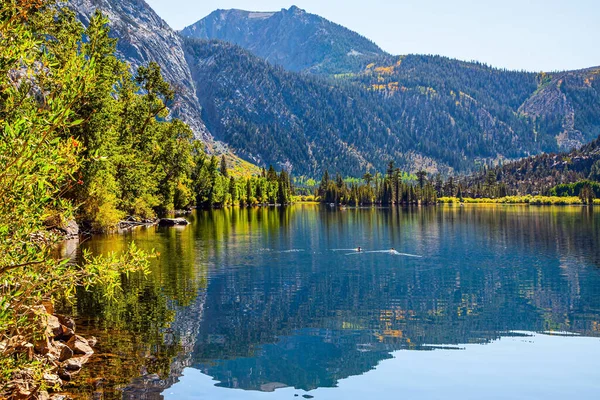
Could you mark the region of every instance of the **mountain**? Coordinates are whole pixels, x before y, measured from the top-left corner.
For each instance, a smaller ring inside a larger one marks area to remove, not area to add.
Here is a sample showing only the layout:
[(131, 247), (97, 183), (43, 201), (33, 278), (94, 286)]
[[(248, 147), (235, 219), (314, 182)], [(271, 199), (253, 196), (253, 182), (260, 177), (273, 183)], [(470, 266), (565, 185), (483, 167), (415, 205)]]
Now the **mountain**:
[(460, 61), (438, 56), (409, 55), (392, 57), (361, 36), (322, 18), (294, 7), (278, 12), (255, 12), (236, 10), (219, 10), (180, 32), (184, 37), (227, 41), (248, 51), (244, 56), (241, 49), (223, 44), (186, 42), (186, 51), (195, 79), (203, 90), (197, 96), (205, 109), (204, 115), (213, 133), (253, 160), (293, 167), (296, 174), (319, 174), (326, 168), (348, 174), (355, 174), (367, 168), (381, 169), (384, 163), (394, 158), (401, 167), (411, 170), (424, 168), (432, 172), (453, 173), (475, 171), (481, 163), (492, 164), (546, 152), (565, 151), (583, 145), (600, 134), (599, 68), (568, 72), (535, 73), (497, 69), (478, 63)]
[(552, 73), (541, 73), (537, 76), (538, 88), (518, 109), (518, 113), (538, 121), (542, 129), (555, 134), (557, 143), (560, 149), (570, 149), (578, 147), (600, 133), (600, 122), (598, 105), (600, 104), (600, 67), (576, 71), (571, 71)]
[[(583, 143), (600, 134), (596, 125), (600, 119), (600, 101), (594, 97), (597, 92), (596, 70), (577, 71), (566, 74), (559, 89), (561, 96), (549, 95), (547, 75), (499, 70), (475, 63), (468, 63), (435, 56), (407, 56), (390, 58), (391, 64), (370, 64), (361, 72), (335, 78), (294, 73), (273, 65), (237, 46), (223, 42), (186, 39), (184, 48), (194, 79), (202, 89), (198, 96), (211, 132), (248, 158), (259, 164), (279, 164), (300, 175), (319, 176), (325, 169), (359, 177), (367, 169), (381, 170), (387, 161), (395, 160), (400, 167), (408, 170), (427, 169), (431, 174), (475, 171), (483, 163), (493, 163), (561, 149), (558, 137), (572, 138), (567, 143)], [(560, 114), (560, 110), (548, 111), (558, 101), (568, 104), (572, 113)], [(566, 126), (574, 112), (573, 125)]]
[(288, 70), (297, 72), (304, 71), (315, 73), (332, 74), (361, 69), (373, 60), (388, 55), (371, 41), (349, 29), (293, 6), (278, 12), (255, 12), (239, 10), (218, 10), (203, 19), (181, 31), (182, 36), (201, 39), (216, 39), (236, 44), (267, 60), (273, 64), (282, 66)]
[(117, 49), (120, 58), (130, 63), (133, 71), (152, 60), (160, 65), (163, 76), (177, 89), (178, 96), (177, 104), (173, 109), (174, 115), (180, 118), (192, 127), (197, 137), (210, 144), (214, 144), (212, 136), (206, 129), (201, 117), (201, 109), (196, 94), (196, 88), (186, 61), (180, 36), (168, 26), (166, 22), (159, 17), (144, 0), (128, 0), (124, 1), (110, 0), (69, 0), (68, 4), (76, 13), (78, 18), (86, 25), (96, 9), (100, 9), (110, 20), (111, 36), (119, 39)]

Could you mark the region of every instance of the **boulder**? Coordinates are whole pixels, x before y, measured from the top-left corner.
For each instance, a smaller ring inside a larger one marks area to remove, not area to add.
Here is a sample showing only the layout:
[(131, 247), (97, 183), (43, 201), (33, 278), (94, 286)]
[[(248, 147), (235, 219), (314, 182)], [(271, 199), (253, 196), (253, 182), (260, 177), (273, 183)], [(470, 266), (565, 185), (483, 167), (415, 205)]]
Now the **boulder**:
[(74, 220), (70, 220), (61, 228), (64, 232), (66, 238), (69, 239), (77, 238), (79, 234), (79, 227), (76, 221), (73, 219)]
[(61, 325), (62, 329), (62, 334), (60, 335), (60, 339), (63, 340), (68, 341), (73, 335), (74, 337), (75, 332), (71, 329), (63, 325)]
[(42, 304), (46, 310), (47, 313), (50, 314), (54, 314), (54, 304), (52, 300), (50, 299), (43, 299), (42, 302)]
[(82, 368), (85, 363), (89, 360), (90, 356), (86, 355), (87, 356), (74, 357), (64, 361), (61, 365), (58, 373), (61, 379), (67, 380), (69, 379), (65, 379), (60, 375), (68, 375), (71, 377), (79, 372)]
[(53, 338), (62, 336), (63, 334), (63, 326), (60, 322), (58, 318), (54, 315), (48, 314), (46, 318), (46, 333), (48, 336)]
[(98, 340), (93, 336), (92, 336), (87, 339), (89, 346), (93, 348), (94, 347), (97, 345)]
[(43, 375), (43, 379), (47, 386), (52, 387), (61, 385), (61, 381), (59, 376), (55, 374), (48, 373), (44, 373)]
[(83, 355), (93, 354), (94, 352), (89, 344), (86, 339), (78, 335), (73, 335), (69, 340), (66, 345), (76, 354), (85, 354)]
[(70, 371), (72, 373), (80, 370), (86, 360), (85, 359), (84, 361), (82, 357), (76, 357), (68, 359), (64, 362), (63, 362), (62, 366), (66, 371)]
[(159, 226), (169, 227), (176, 226), (185, 226), (189, 224), (189, 220), (188, 222), (185, 218), (161, 218), (159, 222)]
[(69, 317), (62, 315), (57, 314), (54, 316), (56, 316), (61, 324), (70, 329), (74, 331), (75, 329), (75, 323), (73, 319)]
[[(45, 337), (35, 341), (34, 345), (28, 344), (26, 347), (30, 348), (31, 350), (35, 350), (35, 353), (42, 355), (46, 355), (52, 351), (53, 349), (52, 343), (50, 341), (49, 337)], [(29, 356), (28, 356), (30, 359), (34, 357), (32, 352), (28, 352)]]
[(72, 377), (71, 373), (63, 368), (60, 368), (57, 373), (61, 380), (68, 382), (72, 379)]
[(73, 357), (74, 353), (72, 349), (68, 346), (65, 344), (61, 342), (56, 342), (55, 345), (56, 351), (56, 355), (59, 361), (62, 362), (72, 357)]

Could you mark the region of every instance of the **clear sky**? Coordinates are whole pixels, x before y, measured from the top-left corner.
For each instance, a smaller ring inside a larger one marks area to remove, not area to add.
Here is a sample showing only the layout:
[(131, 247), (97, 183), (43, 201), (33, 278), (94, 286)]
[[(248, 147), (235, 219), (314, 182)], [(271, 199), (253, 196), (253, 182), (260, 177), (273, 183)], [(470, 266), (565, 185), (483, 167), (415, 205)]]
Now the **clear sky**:
[(197, 21), (217, 9), (236, 8), (255, 11), (276, 11), (294, 5), (345, 26), (367, 37), (392, 54), (438, 54), (464, 60), (478, 60), (498, 67), (536, 71), (547, 71), (583, 68), (600, 65), (600, 0), (252, 0), (146, 0), (164, 20), (178, 30)]

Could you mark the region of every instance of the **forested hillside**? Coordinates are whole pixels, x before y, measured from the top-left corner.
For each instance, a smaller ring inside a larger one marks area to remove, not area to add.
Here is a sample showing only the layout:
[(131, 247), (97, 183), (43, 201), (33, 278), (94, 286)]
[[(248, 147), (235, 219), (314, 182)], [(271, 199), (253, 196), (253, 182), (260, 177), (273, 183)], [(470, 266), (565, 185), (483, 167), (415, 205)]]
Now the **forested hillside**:
[[(182, 31), (182, 35), (195, 38), (219, 39), (239, 45), (262, 60), (226, 44), (186, 44), (186, 52), (197, 83), (200, 103), (211, 109), (204, 112), (213, 133), (259, 163), (266, 161), (293, 168), (296, 173), (316, 175), (329, 168), (347, 175), (370, 166), (381, 171), (386, 161), (396, 160), (402, 168), (414, 171), (421, 169), (449, 174), (473, 171), (485, 164), (492, 165), (544, 152), (567, 151), (585, 144), (600, 134), (599, 68), (568, 72), (538, 73), (497, 69), (476, 62), (464, 62), (443, 57), (419, 55), (394, 56), (384, 53), (360, 36), (318, 17), (294, 7), (279, 12), (261, 13), (236, 10), (219, 10)], [(349, 58), (350, 49), (360, 49), (361, 57)], [(281, 66), (289, 72), (303, 71), (303, 74), (286, 73), (273, 65)], [(310, 79), (307, 72), (318, 75), (320, 79)], [(251, 110), (250, 104), (266, 106)], [(243, 67), (235, 63), (244, 58)]]
[[(465, 186), (473, 187), (478, 186), (484, 186), (488, 180), (504, 184), (510, 190), (523, 194), (541, 194), (578, 195), (582, 185), (573, 188), (571, 184), (588, 180), (594, 182), (600, 182), (600, 136), (590, 143), (572, 151), (563, 153), (544, 154), (523, 159), (485, 171), (480, 172), (464, 179)], [(563, 189), (551, 191), (559, 185), (564, 185)], [(569, 192), (569, 186), (574, 192)]]
[(412, 171), (424, 169), (432, 173), (450, 174), (477, 170), (483, 165), (559, 150), (558, 135), (570, 136), (581, 126), (571, 144), (589, 141), (598, 133), (594, 124), (600, 112), (578, 98), (585, 97), (597, 102), (594, 70), (571, 72), (571, 80), (564, 79), (561, 88), (565, 93), (561, 101), (572, 105), (574, 115), (582, 114), (568, 132), (557, 131), (572, 114), (562, 115), (558, 112), (535, 115), (519, 110), (528, 104), (543, 101), (549, 104), (555, 99), (544, 94), (548, 87), (546, 75), (498, 70), (479, 64), (461, 62), (440, 57), (410, 56), (393, 58), (393, 64), (371, 64), (361, 73), (330, 78), (293, 73), (272, 65), (237, 46), (221, 42), (186, 39), (185, 50), (194, 78), (199, 88), (198, 96), (204, 109), (204, 118), (215, 136), (228, 143), (241, 154), (259, 164), (278, 164), (292, 170), (297, 175), (318, 176), (326, 169), (356, 176), (369, 169), (381, 171), (387, 161), (395, 160), (401, 168)]
[(195, 93), (195, 86), (185, 59), (181, 43), (181, 38), (143, 0), (114, 1), (110, 0), (69, 0), (69, 6), (75, 10), (80, 21), (87, 25), (97, 9), (109, 18), (112, 38), (119, 38), (117, 49), (119, 57), (130, 64), (132, 71), (152, 61), (159, 65), (166, 80), (172, 84), (177, 90), (177, 102), (172, 112), (191, 126), (197, 137), (201, 138), (206, 142), (212, 142), (212, 138), (205, 128), (200, 115), (200, 108)]

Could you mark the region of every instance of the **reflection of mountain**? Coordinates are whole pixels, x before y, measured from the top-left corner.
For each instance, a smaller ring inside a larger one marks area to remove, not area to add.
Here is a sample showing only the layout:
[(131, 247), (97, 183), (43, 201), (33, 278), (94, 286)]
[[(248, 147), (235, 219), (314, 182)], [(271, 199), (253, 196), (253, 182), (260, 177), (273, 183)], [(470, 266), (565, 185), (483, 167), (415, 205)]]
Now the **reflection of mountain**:
[[(151, 321), (150, 327), (171, 326), (174, 338), (181, 338), (181, 345), (174, 357), (162, 350), (171, 344), (160, 334), (161, 343), (145, 356), (161, 355), (166, 361), (158, 377), (150, 369), (126, 388), (129, 398), (158, 396), (158, 392), (176, 382), (184, 367), (193, 366), (214, 378), (223, 387), (268, 391), (287, 385), (305, 390), (336, 386), (339, 380), (369, 371), (397, 349), (420, 350), (443, 344), (487, 343), (514, 330), (525, 331), (560, 330), (600, 336), (600, 261), (600, 240), (597, 229), (600, 215), (579, 208), (491, 207), (422, 208), (411, 210), (350, 210), (339, 212), (299, 206), (290, 209), (224, 210), (197, 213), (194, 224), (182, 231), (139, 232), (134, 238), (141, 247), (154, 247), (162, 253), (160, 264), (147, 282), (136, 282), (143, 291), (129, 303), (125, 316), (137, 315), (133, 327), (143, 326), (144, 319)], [(330, 250), (353, 248), (357, 243), (368, 249), (393, 248), (425, 256), (419, 259), (379, 254), (348, 255)], [(166, 299), (167, 308), (176, 312), (171, 317), (158, 306)], [(81, 312), (92, 303), (82, 301)]]
[(124, 400), (147, 399), (162, 399), (161, 393), (166, 389), (178, 382), (183, 373), (183, 370), (192, 364), (191, 356), (195, 343), (195, 339), (198, 333), (199, 323), (202, 319), (204, 308), (204, 297), (201, 290), (199, 294), (194, 302), (185, 308), (185, 312), (180, 309), (171, 325), (176, 329), (170, 329), (164, 335), (164, 345), (171, 346), (176, 344), (182, 346), (170, 363), (167, 377), (162, 377), (157, 374), (152, 374), (143, 368), (143, 375), (132, 380), (131, 383), (122, 389)]
[(361, 374), (372, 369), (383, 359), (391, 358), (390, 349), (386, 346), (379, 344), (374, 345), (369, 343), (370, 338), (362, 332), (349, 332), (310, 329), (294, 332), (293, 336), (280, 337), (276, 342), (262, 346), (256, 352), (254, 357), (233, 359), (214, 363), (198, 364), (193, 366), (221, 382), (217, 386), (255, 390), (269, 391), (290, 385), (307, 391), (322, 387), (335, 387), (339, 379)]

